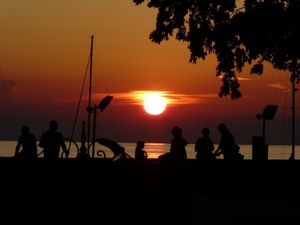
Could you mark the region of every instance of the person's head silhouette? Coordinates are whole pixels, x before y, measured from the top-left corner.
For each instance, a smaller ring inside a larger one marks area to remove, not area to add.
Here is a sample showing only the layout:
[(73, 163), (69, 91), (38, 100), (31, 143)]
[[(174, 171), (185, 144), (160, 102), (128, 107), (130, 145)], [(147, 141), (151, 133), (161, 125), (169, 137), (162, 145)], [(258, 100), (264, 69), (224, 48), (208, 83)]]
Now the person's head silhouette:
[(27, 134), (31, 131), (30, 130), (28, 126), (23, 126), (21, 130), (21, 133), (23, 134)]
[(202, 133), (204, 137), (208, 137), (210, 132), (210, 130), (206, 127), (202, 129)]
[(57, 122), (55, 120), (51, 120), (53, 121), (50, 121), (49, 126), (49, 128), (56, 131), (58, 127)]
[(222, 123), (218, 125), (219, 132), (222, 134), (223, 133), (227, 130), (227, 128), (225, 124), (223, 123)]
[(143, 140), (138, 140), (137, 143), (137, 147), (141, 149), (143, 149), (145, 144)]
[(182, 135), (182, 129), (177, 126), (174, 126), (172, 129), (172, 134), (177, 137)]

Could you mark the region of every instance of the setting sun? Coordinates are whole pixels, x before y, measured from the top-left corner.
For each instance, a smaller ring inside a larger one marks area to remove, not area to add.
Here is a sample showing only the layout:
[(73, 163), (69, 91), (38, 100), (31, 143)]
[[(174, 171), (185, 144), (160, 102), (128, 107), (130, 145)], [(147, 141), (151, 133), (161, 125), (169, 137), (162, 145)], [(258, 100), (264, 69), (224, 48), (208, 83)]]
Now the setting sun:
[(160, 114), (165, 110), (166, 106), (166, 100), (164, 98), (157, 94), (151, 94), (147, 96), (144, 103), (144, 108), (146, 111), (148, 113), (152, 115), (156, 115)]

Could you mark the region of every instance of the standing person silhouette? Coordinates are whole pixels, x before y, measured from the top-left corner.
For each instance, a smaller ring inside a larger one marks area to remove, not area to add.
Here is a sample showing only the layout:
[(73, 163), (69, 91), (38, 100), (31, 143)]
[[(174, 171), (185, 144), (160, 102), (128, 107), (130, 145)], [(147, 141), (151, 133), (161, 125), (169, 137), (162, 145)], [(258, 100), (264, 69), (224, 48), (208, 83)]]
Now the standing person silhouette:
[(217, 157), (218, 156), (221, 154), (223, 154), (224, 158), (224, 160), (228, 158), (233, 151), (233, 150), (235, 143), (235, 139), (224, 123), (222, 123), (218, 125), (218, 129), (221, 134), (221, 139), (218, 147), (214, 153)]
[(52, 120), (51, 122), (50, 120), (49, 127), (50, 129), (42, 134), (39, 145), (37, 145), (45, 150), (43, 150), (44, 158), (51, 159), (55, 159), (59, 158), (60, 146), (67, 157), (69, 154), (69, 152), (66, 148), (66, 146), (64, 142), (63, 137), (61, 133), (57, 132), (58, 126), (56, 121)]
[(143, 160), (147, 159), (148, 155), (147, 157), (147, 153), (144, 149), (143, 151), (145, 145), (144, 141), (140, 140), (138, 141), (137, 141), (136, 145), (135, 154), (135, 158), (139, 160)]
[(187, 159), (187, 155), (186, 150), (185, 148), (188, 143), (183, 137), (182, 134), (183, 133), (182, 129), (177, 126), (174, 126), (172, 129), (172, 133), (174, 137), (171, 142), (170, 154), (171, 154), (172, 159), (179, 160)]
[[(15, 150), (15, 154), (14, 157), (20, 158), (31, 159), (36, 157), (37, 155), (37, 148), (36, 139), (34, 135), (30, 133), (30, 130), (28, 126), (23, 126), (21, 130), (21, 134), (22, 133), (19, 137), (17, 145)], [(22, 149), (20, 152), (20, 148), (22, 145)]]
[(196, 158), (199, 160), (205, 161), (208, 160), (214, 160), (216, 159), (213, 153), (214, 148), (213, 141), (209, 138), (210, 130), (206, 127), (202, 129), (202, 137), (197, 139), (195, 145)]

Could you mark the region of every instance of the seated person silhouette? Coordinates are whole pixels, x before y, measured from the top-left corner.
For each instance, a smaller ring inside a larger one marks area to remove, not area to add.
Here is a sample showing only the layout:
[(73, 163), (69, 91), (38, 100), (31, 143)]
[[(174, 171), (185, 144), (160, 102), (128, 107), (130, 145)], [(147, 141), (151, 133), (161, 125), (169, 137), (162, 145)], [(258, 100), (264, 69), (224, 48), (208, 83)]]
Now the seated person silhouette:
[(233, 148), (232, 153), (229, 155), (228, 160), (234, 162), (242, 161), (244, 159), (244, 155), (240, 154), (239, 152), (240, 148), (239, 145), (234, 145)]
[(221, 139), (219, 144), (218, 147), (215, 152), (214, 151), (215, 156), (220, 156), (222, 153), (223, 155), (224, 160), (226, 160), (232, 152), (233, 148), (233, 147), (235, 144), (235, 139), (231, 132), (228, 130), (227, 126), (223, 123), (222, 123), (218, 125), (218, 129), (221, 134)]
[(135, 151), (135, 158), (139, 160), (143, 160), (147, 159), (148, 156), (146, 151), (144, 150), (143, 150), (145, 145), (144, 141), (140, 140), (138, 142), (137, 140)]
[(202, 137), (197, 139), (195, 145), (196, 158), (199, 160), (204, 161), (211, 160), (215, 160), (216, 158), (214, 154), (213, 153), (214, 148), (213, 141), (209, 138), (210, 130), (206, 127), (202, 129)]
[(69, 154), (69, 152), (66, 148), (66, 146), (64, 142), (63, 137), (61, 133), (57, 132), (58, 127), (57, 122), (53, 120), (49, 123), (49, 127), (50, 129), (42, 134), (39, 145), (38, 146), (45, 149), (43, 150), (44, 158), (51, 159), (55, 159), (59, 158), (60, 146), (67, 157)]
[(158, 159), (161, 161), (181, 161), (187, 159), (187, 153), (185, 147), (187, 146), (188, 142), (183, 138), (182, 134), (183, 132), (181, 128), (177, 126), (173, 126), (172, 131), (173, 138), (171, 141), (171, 145), (170, 152), (168, 152), (164, 154), (159, 156)]
[(185, 147), (187, 146), (188, 142), (183, 138), (182, 133), (183, 133), (182, 129), (177, 126), (174, 126), (172, 129), (172, 133), (174, 137), (171, 142), (171, 146), (170, 151), (172, 158), (176, 160), (180, 160), (187, 159), (187, 155)]
[[(34, 135), (30, 133), (30, 130), (28, 126), (23, 126), (21, 130), (21, 134), (22, 133), (19, 137), (17, 145), (15, 150), (15, 154), (14, 157), (18, 158), (31, 159), (37, 157), (37, 150), (36, 139)], [(20, 148), (22, 145), (22, 149), (20, 152)]]

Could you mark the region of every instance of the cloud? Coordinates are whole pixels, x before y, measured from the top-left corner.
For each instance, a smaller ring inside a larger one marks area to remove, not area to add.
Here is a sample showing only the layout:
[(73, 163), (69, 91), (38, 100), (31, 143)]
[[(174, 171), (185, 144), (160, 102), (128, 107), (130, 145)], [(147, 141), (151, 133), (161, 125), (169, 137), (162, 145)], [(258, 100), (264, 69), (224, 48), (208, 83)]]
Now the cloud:
[(239, 81), (245, 81), (254, 80), (251, 78), (249, 78), (237, 77)]
[(164, 98), (169, 106), (182, 105), (186, 105), (197, 104), (205, 102), (209, 99), (215, 98), (219, 98), (217, 94), (201, 94), (189, 95), (180, 93), (176, 93), (169, 91), (153, 91), (140, 90), (136, 90), (126, 93), (115, 93), (111, 95), (115, 97), (113, 98), (123, 104), (131, 104), (140, 105), (144, 103), (144, 101), (149, 94), (154, 93), (159, 95)]
[[(240, 81), (245, 81), (254, 80), (251, 78), (247, 78), (239, 77), (235, 77)], [(224, 77), (222, 76), (218, 76), (218, 78), (222, 79)]]
[[(129, 92), (123, 93), (110, 93), (109, 95), (113, 96), (113, 101), (120, 104), (143, 105), (145, 100), (148, 95), (154, 93), (159, 95), (165, 99), (168, 106), (189, 105), (203, 103), (209, 101), (209, 99), (214, 99), (219, 98), (216, 93), (212, 94), (190, 94), (176, 93), (169, 91), (158, 91), (138, 90), (134, 90)], [(108, 94), (98, 93), (93, 93), (92, 98), (94, 103), (98, 103)], [(80, 98), (76, 97), (71, 98), (62, 99), (55, 99), (54, 102), (78, 102)], [(88, 94), (81, 97), (81, 101), (88, 102)]]
[(283, 85), (279, 83), (274, 83), (272, 84), (268, 84), (267, 86), (278, 89), (283, 90), (283, 92), (289, 92), (290, 91), (290, 87), (289, 89), (288, 87)]

